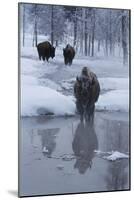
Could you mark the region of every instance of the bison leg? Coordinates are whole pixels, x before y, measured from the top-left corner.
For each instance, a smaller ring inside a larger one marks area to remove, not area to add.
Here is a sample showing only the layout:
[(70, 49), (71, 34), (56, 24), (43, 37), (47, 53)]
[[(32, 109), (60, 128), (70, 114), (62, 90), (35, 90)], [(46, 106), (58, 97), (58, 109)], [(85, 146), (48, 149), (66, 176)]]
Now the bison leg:
[(40, 49), (37, 47), (38, 54), (39, 58), (39, 60), (41, 60), (41, 56)]
[(86, 109), (86, 121), (88, 121), (92, 123), (93, 125), (94, 119), (94, 115), (95, 105), (88, 105)]
[(69, 63), (69, 65), (72, 65), (72, 60), (70, 60)]
[(66, 60), (65, 59), (64, 62), (66, 66), (67, 64)]
[(76, 104), (77, 110), (80, 115), (80, 119), (83, 123), (84, 114), (84, 110), (83, 106), (80, 101), (76, 101)]
[(43, 60), (44, 62), (45, 60), (45, 56), (42, 56)]
[(49, 58), (50, 57), (46, 57), (47, 62), (48, 62)]
[(41, 56), (39, 52), (38, 51), (39, 59), (40, 60), (41, 60)]

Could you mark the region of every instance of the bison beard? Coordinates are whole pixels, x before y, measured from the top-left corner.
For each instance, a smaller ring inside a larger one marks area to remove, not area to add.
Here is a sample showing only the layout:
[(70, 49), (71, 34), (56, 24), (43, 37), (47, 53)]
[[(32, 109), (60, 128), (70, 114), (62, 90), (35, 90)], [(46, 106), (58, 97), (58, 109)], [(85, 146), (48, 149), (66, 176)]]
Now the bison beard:
[(86, 121), (90, 121), (93, 123), (94, 118), (95, 102), (97, 102), (97, 101), (99, 97), (100, 90), (100, 86), (98, 80), (97, 81), (97, 76), (86, 67), (85, 67), (82, 69), (81, 76), (76, 78), (76, 81), (74, 87), (74, 94), (76, 98), (76, 105), (79, 115), (80, 113), (80, 117), (81, 121), (83, 121), (84, 117)]
[(75, 56), (75, 52), (74, 48), (70, 45), (69, 44), (66, 46), (67, 47), (63, 49), (64, 62), (66, 66), (67, 64), (71, 65), (74, 57)]
[(51, 58), (55, 57), (55, 48), (47, 41), (40, 43), (37, 45), (37, 49), (40, 61), (42, 59), (44, 62), (46, 58), (47, 62), (51, 56)]

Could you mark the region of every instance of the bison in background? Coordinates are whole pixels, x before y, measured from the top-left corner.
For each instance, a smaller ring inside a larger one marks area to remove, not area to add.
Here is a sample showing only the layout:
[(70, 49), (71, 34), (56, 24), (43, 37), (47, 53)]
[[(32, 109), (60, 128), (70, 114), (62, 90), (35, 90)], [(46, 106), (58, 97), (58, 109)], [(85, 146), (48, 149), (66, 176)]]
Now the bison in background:
[(94, 116), (95, 104), (97, 101), (99, 97), (100, 91), (100, 85), (98, 81), (97, 76), (86, 67), (85, 66), (82, 70), (80, 77), (77, 77), (76, 80), (74, 87), (74, 93), (76, 100), (76, 105), (79, 115), (80, 113), (80, 118), (82, 122), (85, 117), (86, 122), (87, 121), (91, 121), (93, 124)]
[(65, 65), (69, 64), (70, 66), (72, 63), (73, 59), (75, 55), (75, 51), (73, 47), (72, 46), (68, 44), (66, 47), (67, 48), (63, 48), (63, 52), (64, 60)]
[(46, 58), (47, 62), (51, 56), (52, 60), (55, 56), (55, 48), (49, 43), (51, 42), (46, 41), (41, 43), (40, 42), (37, 46), (37, 49), (40, 61), (42, 59), (44, 62)]

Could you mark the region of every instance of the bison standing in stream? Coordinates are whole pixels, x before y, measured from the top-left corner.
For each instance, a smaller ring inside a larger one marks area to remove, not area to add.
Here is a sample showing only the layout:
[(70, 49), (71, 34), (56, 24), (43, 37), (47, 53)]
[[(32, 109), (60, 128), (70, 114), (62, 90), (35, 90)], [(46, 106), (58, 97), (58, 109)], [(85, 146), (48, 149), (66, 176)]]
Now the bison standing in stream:
[(76, 80), (74, 87), (74, 93), (76, 100), (76, 105), (79, 115), (80, 113), (80, 118), (82, 122), (85, 117), (86, 122), (87, 121), (91, 121), (93, 124), (94, 116), (95, 104), (97, 101), (99, 97), (100, 91), (100, 85), (98, 81), (97, 76), (86, 67), (85, 66), (82, 70), (80, 77), (77, 77)]
[(40, 61), (42, 59), (44, 62), (46, 58), (47, 62), (51, 56), (52, 60), (55, 56), (55, 48), (49, 43), (51, 42), (46, 41), (41, 43), (40, 42), (37, 46), (37, 49)]
[(63, 52), (64, 60), (65, 65), (69, 64), (70, 66), (72, 63), (73, 59), (75, 55), (75, 51), (73, 47), (72, 46), (68, 44), (66, 47), (67, 48), (63, 48)]

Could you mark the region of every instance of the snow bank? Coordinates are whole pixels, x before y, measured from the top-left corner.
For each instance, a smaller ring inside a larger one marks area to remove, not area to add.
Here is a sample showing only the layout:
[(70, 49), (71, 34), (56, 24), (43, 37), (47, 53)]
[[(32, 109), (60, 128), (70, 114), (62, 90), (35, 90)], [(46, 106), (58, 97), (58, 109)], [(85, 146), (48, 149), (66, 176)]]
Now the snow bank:
[[(33, 116), (49, 114), (58, 115), (74, 115), (75, 113), (75, 104), (72, 98), (72, 97), (67, 96), (63, 95), (57, 91), (55, 90), (61, 90), (61, 87), (50, 79), (45, 78), (45, 74), (49, 74), (54, 73), (56, 69), (58, 66), (54, 64), (54, 61), (50, 62), (52, 63), (42, 62), (37, 60), (26, 58), (21, 58), (21, 111), (21, 115), (24, 116)], [(29, 48), (27, 46), (25, 50)]]
[(114, 90), (118, 89), (121, 90), (125, 90), (123, 89), (127, 90), (129, 87), (129, 79), (127, 78), (112, 78), (106, 77), (104, 78), (98, 78), (100, 85), (101, 89), (108, 90), (112, 90), (110, 89)]
[(44, 87), (36, 85), (32, 86), (24, 85), (23, 87), (22, 85), (21, 98), (21, 115), (24, 116), (33, 116), (49, 114), (53, 114), (58, 116), (67, 115), (74, 115), (75, 113), (75, 104), (72, 99), (71, 97), (63, 95), (60, 93), (54, 90), (47, 87)]
[(98, 102), (96, 104), (96, 109), (99, 110), (105, 110), (109, 111), (107, 110), (118, 111), (124, 111), (128, 112), (129, 108), (129, 98), (128, 91), (126, 90), (112, 90), (114, 91), (110, 91), (100, 96)]
[(123, 153), (121, 153), (117, 151), (113, 152), (112, 153), (110, 156), (105, 156), (102, 158), (109, 160), (110, 161), (114, 161), (118, 159), (124, 159), (129, 158), (129, 156)]

